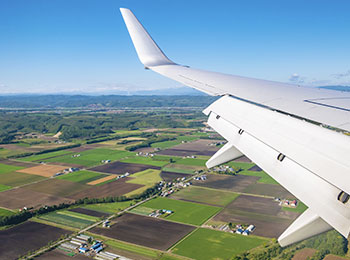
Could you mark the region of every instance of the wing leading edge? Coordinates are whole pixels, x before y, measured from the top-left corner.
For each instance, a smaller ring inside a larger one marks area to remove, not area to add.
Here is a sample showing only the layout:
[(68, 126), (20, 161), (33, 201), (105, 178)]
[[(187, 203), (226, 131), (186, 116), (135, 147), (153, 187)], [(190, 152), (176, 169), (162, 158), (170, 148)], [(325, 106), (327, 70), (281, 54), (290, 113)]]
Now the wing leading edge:
[(236, 158), (244, 154), (309, 207), (279, 238), (279, 243), (284, 246), (334, 228), (347, 238), (350, 231), (350, 206), (344, 201), (339, 201), (339, 194), (350, 194), (349, 180), (350, 182), (350, 138), (340, 133), (310, 123), (310, 121), (340, 129), (350, 131), (350, 108), (349, 104), (350, 96), (343, 93), (296, 86), (280, 83), (198, 70), (176, 64), (167, 58), (130, 10), (121, 8), (121, 12), (130, 34), (140, 60), (146, 67), (165, 76), (211, 95), (223, 96), (207, 108), (203, 112), (209, 116), (208, 124), (229, 142), (206, 163), (209, 168)]

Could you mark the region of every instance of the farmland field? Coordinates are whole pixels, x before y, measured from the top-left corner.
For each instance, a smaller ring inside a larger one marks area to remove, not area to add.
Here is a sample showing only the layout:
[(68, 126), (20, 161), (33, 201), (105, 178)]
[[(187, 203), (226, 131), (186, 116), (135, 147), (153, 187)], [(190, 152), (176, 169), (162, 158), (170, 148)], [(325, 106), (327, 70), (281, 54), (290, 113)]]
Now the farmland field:
[(222, 208), (212, 206), (195, 203), (183, 201), (164, 198), (158, 197), (160, 198), (153, 199), (142, 204), (142, 207), (145, 207), (155, 209), (162, 209), (171, 210), (175, 213), (173, 213), (166, 218), (169, 220), (171, 220), (184, 223), (196, 225), (200, 225), (202, 224)]
[(115, 174), (125, 174), (126, 172), (130, 173), (134, 173), (149, 169), (160, 169), (160, 167), (153, 166), (149, 165), (140, 164), (132, 163), (127, 163), (116, 161), (118, 162), (114, 162), (103, 165), (102, 165), (89, 169), (94, 171), (101, 172)]
[(51, 179), (50, 179), (36, 183), (27, 185), (23, 187), (23, 189), (35, 191), (37, 192), (50, 194), (54, 196), (66, 197), (70, 197), (72, 195), (76, 193), (81, 192), (89, 188), (90, 186), (82, 184), (59, 179), (55, 178)]
[(62, 225), (66, 225), (74, 228), (78, 228), (80, 229), (90, 225), (95, 222), (90, 220), (79, 218), (75, 216), (70, 215), (62, 214), (58, 212), (53, 212), (46, 214), (39, 217), (41, 219), (46, 220), (50, 222), (57, 223)]
[(24, 167), (9, 165), (0, 163), (0, 174), (12, 172), (18, 170), (23, 169)]
[(64, 166), (50, 165), (42, 164), (37, 166), (36, 166), (19, 170), (16, 171), (19, 172), (28, 174), (32, 174), (41, 176), (46, 177), (50, 177), (63, 170), (69, 167)]
[(72, 157), (72, 154), (65, 155), (57, 157), (51, 158), (44, 161), (51, 162), (57, 162), (75, 164), (84, 166), (89, 167), (101, 164), (102, 159), (103, 160), (118, 160), (123, 158), (134, 154), (127, 151), (111, 150), (112, 149), (95, 148), (97, 149), (92, 149), (81, 152), (74, 153), (74, 155), (76, 155), (80, 154), (80, 156), (78, 157)]
[(261, 183), (257, 183), (249, 186), (243, 191), (246, 193), (269, 196), (274, 197), (278, 197), (284, 199), (293, 199), (296, 197), (290, 193), (280, 185), (278, 184), (269, 184)]
[(14, 214), (14, 212), (3, 208), (0, 208), (0, 217), (9, 216), (10, 216)]
[(132, 183), (144, 185), (148, 186), (150, 185), (154, 185), (154, 184), (159, 182), (162, 180), (160, 176), (160, 170), (148, 169), (143, 171), (135, 173), (136, 174), (131, 175), (130, 180), (127, 181), (127, 183)]
[(266, 240), (250, 236), (249, 237), (245, 236), (239, 235), (207, 229), (200, 228), (195, 231), (188, 237), (175, 246), (171, 251), (176, 254), (196, 259), (230, 259), (234, 256), (245, 251), (258, 246), (262, 244)]
[[(82, 189), (81, 191), (75, 192), (69, 196), (70, 198), (77, 199), (88, 197), (91, 198), (101, 198), (111, 196), (120, 196), (135, 190), (139, 188), (143, 187), (143, 185), (131, 183), (127, 183), (127, 181), (131, 179), (127, 177), (126, 178), (120, 179), (116, 181), (114, 181), (101, 185), (93, 185), (95, 186), (88, 185), (84, 185), (88, 187), (87, 189)], [(78, 185), (82, 185), (84, 184), (80, 184)], [(79, 183), (74, 183), (77, 184)]]
[(55, 205), (66, 202), (72, 202), (72, 200), (65, 198), (39, 192), (27, 189), (21, 188), (9, 190), (0, 193), (0, 206), (11, 209), (19, 209), (25, 207), (31, 207), (38, 208), (44, 205)]
[(222, 175), (218, 175), (208, 174), (207, 176), (207, 180), (203, 181), (198, 181), (194, 180), (193, 185), (211, 188), (216, 189), (224, 189), (236, 192), (243, 192), (246, 188), (255, 183), (259, 178), (260, 177), (253, 176), (235, 175), (237, 176)]
[(83, 170), (79, 170), (81, 171), (78, 171), (62, 175), (57, 177), (57, 179), (67, 180), (68, 181), (80, 183), (84, 184), (106, 177), (106, 175), (95, 172)]
[(69, 150), (59, 150), (61, 151), (57, 151), (46, 153), (35, 155), (29, 156), (22, 158), (17, 159), (17, 160), (31, 162), (38, 161), (42, 160), (59, 156), (70, 154), (73, 152)]
[(101, 212), (109, 213), (112, 214), (125, 209), (134, 204), (134, 202), (132, 201), (125, 201), (123, 202), (105, 203), (95, 204), (87, 205), (83, 206), (84, 208)]
[(114, 181), (116, 178), (116, 176), (114, 175), (104, 175), (106, 176), (92, 181), (90, 181), (87, 183), (85, 184), (92, 185), (102, 185), (107, 183), (110, 182)]
[(83, 208), (75, 208), (67, 210), (69, 211), (79, 213), (86, 215), (95, 217), (99, 218), (102, 217), (106, 217), (110, 215), (111, 214), (100, 212), (102, 211), (97, 211), (89, 209)]
[(131, 244), (118, 241), (114, 240), (108, 240), (104, 243), (110, 247), (107, 249), (111, 248), (119, 250), (122, 250), (123, 255), (125, 255), (124, 251), (126, 251), (131, 252), (136, 254), (133, 259), (138, 259), (135, 257), (143, 256), (147, 258), (147, 259), (152, 258), (158, 258), (160, 254), (160, 253), (154, 250), (147, 248)]
[(278, 237), (301, 213), (282, 210), (278, 203), (271, 198), (267, 198), (245, 195), (241, 195), (231, 203), (212, 220), (227, 223), (231, 222), (241, 224), (253, 224), (257, 227), (253, 234), (266, 237)]
[(0, 175), (0, 184), (6, 185), (8, 186), (15, 187), (30, 183), (46, 179), (47, 178), (37, 175), (28, 174), (16, 172), (11, 172), (9, 173), (5, 173)]
[(189, 187), (181, 190), (171, 195), (171, 198), (176, 199), (178, 199), (188, 201), (196, 202), (218, 206), (224, 206), (228, 204), (234, 200), (234, 199), (239, 195), (234, 193), (225, 191), (198, 187), (194, 186)]
[(187, 158), (183, 158), (178, 160), (177, 160), (175, 164), (191, 165), (196, 166), (201, 166), (205, 167), (205, 164), (207, 160), (199, 159)]
[(130, 157), (127, 159), (121, 160), (121, 162), (128, 163), (142, 164), (146, 165), (150, 165), (159, 167), (163, 167), (164, 165), (169, 164), (169, 161), (155, 160), (149, 157), (137, 156), (133, 156), (135, 157)]
[(12, 188), (11, 186), (7, 186), (7, 185), (0, 184), (0, 192), (8, 190)]
[(183, 178), (183, 177), (187, 178), (191, 176), (190, 175), (185, 173), (181, 173), (165, 171), (162, 171), (160, 175), (161, 177), (165, 182), (169, 182), (175, 179), (179, 178)]
[(2, 242), (0, 244), (0, 259), (17, 259), (21, 255), (25, 254), (29, 251), (36, 250), (48, 244), (48, 242), (58, 240), (63, 234), (69, 234), (72, 232), (48, 225), (30, 221), (26, 221), (25, 223), (15, 226), (9, 229), (4, 230), (0, 230), (0, 238)]
[(112, 238), (143, 246), (162, 250), (166, 250), (183, 237), (194, 229), (194, 227), (182, 224), (166, 221), (160, 219), (143, 216), (127, 213), (116, 219), (109, 229), (97, 227), (93, 228), (91, 232)]

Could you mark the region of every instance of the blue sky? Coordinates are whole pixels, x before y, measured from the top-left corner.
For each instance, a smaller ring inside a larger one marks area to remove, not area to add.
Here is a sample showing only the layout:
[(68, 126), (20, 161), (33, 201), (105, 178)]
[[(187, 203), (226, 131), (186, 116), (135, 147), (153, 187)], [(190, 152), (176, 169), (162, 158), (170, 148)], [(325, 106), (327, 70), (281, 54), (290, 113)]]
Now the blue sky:
[(146, 1), (136, 0), (114, 1), (104, 0), (0, 0), (0, 94), (9, 93), (57, 93), (78, 92), (103, 93), (121, 90), (141, 90), (173, 88), (181, 85), (150, 71), (146, 71), (138, 60), (118, 8), (121, 7), (130, 8), (140, 20), (169, 58), (178, 63), (188, 65), (192, 67), (251, 77), (287, 82), (296, 82), (307, 85), (350, 85), (350, 1), (296, 0), (253, 1), (249, 0), (242, 1), (152, 0)]

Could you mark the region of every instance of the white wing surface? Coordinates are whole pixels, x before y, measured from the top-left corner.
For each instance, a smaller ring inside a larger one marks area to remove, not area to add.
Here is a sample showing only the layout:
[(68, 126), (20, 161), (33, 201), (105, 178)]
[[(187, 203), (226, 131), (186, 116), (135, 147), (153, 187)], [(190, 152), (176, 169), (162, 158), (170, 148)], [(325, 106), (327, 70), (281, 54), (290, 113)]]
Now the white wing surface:
[(334, 228), (347, 238), (350, 231), (350, 205), (347, 201), (350, 193), (350, 137), (343, 133), (350, 130), (350, 93), (319, 89), (224, 74), (194, 69), (176, 64), (167, 58), (130, 10), (121, 8), (121, 11), (140, 60), (145, 67), (172, 79), (211, 95), (223, 96), (207, 108), (203, 112), (209, 116), (208, 124), (229, 142), (206, 163), (209, 168), (236, 158), (244, 154), (309, 207), (279, 238), (280, 245), (285, 246), (333, 228)]

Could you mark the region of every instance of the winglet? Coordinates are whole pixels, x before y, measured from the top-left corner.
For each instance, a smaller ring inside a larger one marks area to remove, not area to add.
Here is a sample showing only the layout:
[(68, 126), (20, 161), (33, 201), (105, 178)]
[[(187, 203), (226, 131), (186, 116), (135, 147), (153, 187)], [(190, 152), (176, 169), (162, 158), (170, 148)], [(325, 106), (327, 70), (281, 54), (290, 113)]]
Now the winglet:
[(139, 58), (146, 68), (154, 66), (165, 65), (174, 65), (175, 63), (168, 59), (166, 56), (154, 41), (142, 25), (130, 10), (125, 8), (120, 8), (121, 13), (128, 30), (133, 43)]

